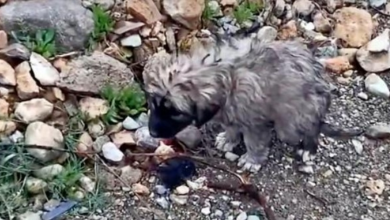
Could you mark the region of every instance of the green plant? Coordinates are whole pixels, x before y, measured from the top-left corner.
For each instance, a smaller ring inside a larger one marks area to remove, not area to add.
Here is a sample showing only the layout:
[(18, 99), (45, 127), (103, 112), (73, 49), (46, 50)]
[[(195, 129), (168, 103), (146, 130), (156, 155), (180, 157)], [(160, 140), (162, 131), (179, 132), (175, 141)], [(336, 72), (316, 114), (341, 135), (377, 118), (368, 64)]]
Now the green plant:
[(214, 19), (216, 16), (218, 12), (219, 11), (216, 11), (212, 8), (211, 8), (209, 4), (210, 0), (206, 0), (205, 5), (205, 7), (202, 13), (202, 20), (205, 24), (206, 23), (210, 21), (214, 20)]
[(108, 124), (117, 123), (123, 119), (128, 116), (136, 116), (143, 112), (144, 112), (148, 109), (145, 108), (146, 102), (145, 94), (143, 92), (140, 88), (138, 84), (134, 83), (128, 86), (119, 89), (115, 89), (112, 85), (108, 85), (103, 88), (100, 93), (103, 98), (108, 101), (109, 105), (109, 110), (102, 118), (104, 122)]
[(233, 12), (233, 14), (237, 21), (240, 25), (247, 21), (248, 21), (254, 18), (254, 16), (260, 12), (263, 8), (263, 7), (262, 3), (258, 2), (254, 2), (249, 0), (245, 0), (238, 6), (237, 6)]
[(55, 43), (55, 37), (56, 35), (55, 30), (51, 29), (45, 29), (41, 30), (38, 30), (35, 34), (29, 35), (26, 31), (22, 31), (18, 33), (13, 33), (14, 38), (21, 43), (31, 50), (47, 58), (54, 56), (57, 52), (57, 49)]
[(115, 22), (111, 17), (102, 7), (98, 5), (93, 5), (95, 6), (92, 6), (93, 19), (94, 23), (94, 28), (93, 33), (92, 31), (88, 44), (89, 42), (89, 47), (91, 48), (95, 46), (97, 42), (105, 38), (108, 33), (113, 30), (113, 29)]

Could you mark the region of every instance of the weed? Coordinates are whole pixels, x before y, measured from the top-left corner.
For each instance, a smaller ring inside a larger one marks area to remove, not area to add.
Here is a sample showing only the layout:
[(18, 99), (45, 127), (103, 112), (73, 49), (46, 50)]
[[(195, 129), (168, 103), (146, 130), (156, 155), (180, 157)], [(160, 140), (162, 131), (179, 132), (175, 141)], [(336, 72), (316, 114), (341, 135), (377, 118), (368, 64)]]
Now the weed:
[(262, 3), (258, 2), (248, 1), (250, 0), (244, 0), (238, 7), (237, 6), (233, 12), (233, 14), (237, 21), (240, 25), (247, 21), (248, 21), (254, 18), (254, 16), (260, 12), (263, 8), (263, 7)]
[(102, 7), (98, 5), (93, 5), (95, 6), (92, 6), (93, 19), (94, 23), (94, 29), (90, 36), (88, 44), (90, 49), (94, 48), (97, 42), (103, 40), (110, 31), (112, 31), (114, 26), (115, 22), (111, 17)]
[(103, 114), (102, 120), (107, 124), (117, 123), (123, 119), (128, 116), (136, 116), (143, 112), (144, 112), (148, 109), (145, 108), (146, 102), (145, 94), (143, 92), (140, 88), (138, 84), (134, 83), (130, 85), (120, 89), (116, 89), (110, 85), (105, 86), (101, 91), (101, 95), (104, 99), (108, 101), (110, 107), (108, 112), (104, 116)]
[(29, 49), (39, 54), (40, 54), (46, 58), (49, 58), (57, 54), (57, 49), (55, 43), (55, 30), (51, 29), (42, 29), (44, 30), (39, 30), (34, 34), (31, 35), (25, 31), (22, 31), (18, 33), (13, 33), (14, 39), (23, 44)]
[(210, 21), (213, 21), (217, 15), (218, 12), (216, 11), (212, 8), (211, 8), (209, 4), (210, 0), (206, 0), (205, 5), (205, 7), (202, 13), (202, 22), (206, 24)]

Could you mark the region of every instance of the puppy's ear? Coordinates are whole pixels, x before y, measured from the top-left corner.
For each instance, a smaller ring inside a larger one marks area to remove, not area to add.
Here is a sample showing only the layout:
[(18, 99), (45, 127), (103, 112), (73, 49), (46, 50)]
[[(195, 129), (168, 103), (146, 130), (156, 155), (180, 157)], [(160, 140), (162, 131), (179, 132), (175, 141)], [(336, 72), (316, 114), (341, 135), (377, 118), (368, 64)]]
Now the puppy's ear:
[(216, 115), (220, 108), (220, 106), (216, 105), (211, 105), (203, 107), (200, 107), (195, 104), (194, 119), (195, 117), (194, 125), (199, 128), (200, 127), (209, 121)]

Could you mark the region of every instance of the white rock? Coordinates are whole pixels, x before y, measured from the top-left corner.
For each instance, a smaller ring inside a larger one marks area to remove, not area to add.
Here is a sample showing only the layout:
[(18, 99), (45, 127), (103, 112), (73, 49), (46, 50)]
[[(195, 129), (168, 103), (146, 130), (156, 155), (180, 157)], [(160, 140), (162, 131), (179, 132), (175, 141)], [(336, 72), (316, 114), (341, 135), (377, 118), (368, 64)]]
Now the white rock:
[(365, 100), (369, 99), (368, 98), (368, 95), (366, 93), (362, 92), (359, 92), (361, 93), (357, 93), (359, 94), (357, 95), (360, 99)]
[(163, 209), (167, 209), (169, 207), (169, 203), (168, 203), (167, 199), (164, 198), (166, 197), (160, 197), (155, 200), (157, 204), (161, 206)]
[(385, 4), (386, 4), (386, 0), (369, 0), (369, 4), (373, 7), (377, 7), (376, 8), (381, 6)]
[(261, 219), (257, 216), (255, 215), (251, 215), (249, 216), (248, 216), (247, 220), (259, 220)]
[[(57, 129), (42, 122), (33, 122), (28, 125), (25, 134), (25, 145), (33, 145), (46, 146), (59, 149), (64, 149), (64, 139), (61, 131)], [(33, 148), (27, 148), (27, 152), (36, 158), (43, 162), (47, 162), (59, 157), (63, 152), (52, 150), (41, 149)]]
[(387, 85), (377, 74), (371, 73), (366, 78), (364, 82), (367, 91), (373, 94), (384, 98), (388, 98), (390, 96), (390, 92), (388, 87)]
[(0, 117), (5, 118), (9, 118), (9, 103), (4, 99), (0, 98)]
[(12, 67), (12, 66), (5, 61), (4, 60), (0, 60), (0, 85), (15, 86), (16, 84), (15, 70)]
[(9, 136), (10, 140), (14, 143), (24, 142), (22, 141), (24, 141), (24, 137), (23, 133), (17, 130), (13, 133), (13, 134)]
[(313, 174), (314, 172), (314, 170), (312, 166), (308, 165), (302, 165), (298, 167), (298, 170), (301, 172), (308, 174)]
[(142, 42), (142, 40), (140, 36), (141, 35), (135, 34), (128, 36), (122, 39), (121, 40), (121, 45), (124, 46), (133, 47), (137, 47), (141, 46)]
[(292, 6), (293, 6), (293, 10), (294, 8), (298, 13), (299, 14), (303, 16), (307, 16), (311, 14), (313, 11), (315, 7), (313, 3), (309, 0), (295, 0)]
[(32, 52), (30, 58), (30, 64), (34, 74), (35, 78), (39, 81), (41, 85), (46, 86), (54, 86), (60, 79), (60, 75), (56, 68), (53, 67), (50, 62), (49, 62), (42, 56), (34, 52)]
[(247, 213), (246, 212), (242, 212), (237, 216), (236, 220), (246, 220), (247, 218)]
[(174, 203), (180, 205), (185, 205), (187, 203), (189, 195), (188, 197), (188, 195), (184, 195), (170, 194), (170, 200)]
[(390, 125), (385, 123), (380, 123), (373, 125), (368, 128), (365, 133), (367, 137), (376, 139), (389, 138), (390, 136)]
[(124, 157), (123, 151), (122, 153), (115, 144), (111, 142), (108, 142), (102, 146), (102, 151), (103, 155), (106, 159), (111, 161), (114, 162), (121, 162)]
[(48, 184), (44, 181), (40, 179), (32, 177), (27, 177), (25, 184), (27, 191), (33, 194), (38, 194), (43, 192), (47, 190)]
[(188, 194), (190, 190), (189, 187), (188, 187), (184, 185), (180, 185), (182, 186), (178, 186), (175, 190), (174, 192), (177, 194), (182, 195)]
[(84, 112), (89, 119), (94, 119), (107, 113), (109, 109), (109, 107), (107, 101), (103, 99), (90, 97), (83, 97), (79, 102), (80, 107), (80, 111)]
[(128, 116), (128, 118), (127, 116), (123, 122), (123, 127), (128, 130), (135, 130), (141, 127), (140, 126), (140, 125), (132, 118)]
[(231, 152), (226, 152), (225, 154), (225, 158), (229, 160), (230, 161), (234, 162), (235, 161), (239, 158), (239, 156)]
[(16, 219), (19, 220), (41, 220), (41, 216), (40, 214), (35, 212), (28, 211), (24, 213), (19, 215)]
[(352, 141), (352, 145), (353, 145), (355, 150), (358, 154), (362, 154), (363, 150), (363, 146), (361, 142), (357, 140), (353, 139)]
[(37, 97), (39, 93), (39, 88), (36, 82), (33, 78), (31, 74), (31, 69), (30, 64), (26, 61), (24, 61), (15, 68), (16, 79), (17, 87), (16, 86), (17, 93), (20, 99), (25, 100)]
[(271, 42), (275, 40), (277, 36), (277, 31), (274, 27), (268, 26), (263, 26), (257, 33), (257, 38), (263, 41), (264, 42)]
[(208, 216), (209, 215), (211, 214), (211, 210), (210, 207), (205, 207), (201, 209), (201, 213)]
[(7, 136), (13, 133), (16, 129), (16, 123), (12, 121), (10, 121), (0, 120), (0, 135), (4, 135)]
[(97, 138), (103, 135), (104, 135), (106, 128), (105, 124), (100, 120), (95, 120), (88, 123), (87, 128), (89, 133), (93, 138)]
[(49, 117), (52, 113), (54, 108), (54, 105), (46, 100), (46, 99), (41, 98), (37, 98), (31, 100), (22, 102), (18, 104), (15, 110), (15, 117), (21, 120), (26, 123), (30, 123), (36, 121), (42, 121)]
[(33, 172), (34, 175), (39, 178), (45, 180), (50, 180), (54, 178), (54, 177), (58, 175), (62, 172), (64, 171), (64, 167), (62, 165), (58, 164), (53, 164), (41, 168)]
[(87, 176), (83, 176), (79, 179), (80, 185), (81, 187), (88, 192), (93, 192), (96, 186), (96, 182), (95, 182), (88, 177)]
[(122, 131), (115, 133), (109, 136), (114, 144), (119, 147), (123, 145), (124, 144), (135, 144), (134, 138), (133, 137), (133, 133), (130, 131), (122, 130)]
[(375, 38), (369, 42), (368, 41), (367, 50), (370, 52), (376, 53), (380, 52), (384, 52), (389, 51), (390, 45), (390, 29), (385, 29), (384, 31)]

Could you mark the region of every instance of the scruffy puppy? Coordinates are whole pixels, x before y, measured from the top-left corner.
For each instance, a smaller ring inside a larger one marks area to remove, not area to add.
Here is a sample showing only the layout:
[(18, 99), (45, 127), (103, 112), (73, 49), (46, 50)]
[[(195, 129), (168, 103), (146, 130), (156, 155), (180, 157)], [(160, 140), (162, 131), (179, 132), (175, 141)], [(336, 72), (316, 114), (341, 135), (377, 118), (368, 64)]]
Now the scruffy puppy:
[(298, 151), (305, 161), (309, 160), (317, 151), (318, 145), (318, 137), (321, 132), (332, 137), (342, 136), (349, 137), (361, 134), (361, 131), (349, 131), (339, 128), (334, 128), (323, 121), (330, 105), (331, 97), (329, 84), (323, 79), (323, 66), (315, 59), (310, 51), (302, 44), (293, 41), (264, 43), (255, 38), (244, 38), (224, 41), (206, 46), (195, 51), (191, 54), (179, 54), (175, 56), (161, 56), (148, 63), (143, 74), (144, 88), (148, 96), (148, 103), (151, 111), (149, 123), (150, 136), (162, 138), (171, 138), (190, 124), (200, 127), (212, 119), (222, 124), (225, 131), (219, 134), (216, 139), (216, 147), (224, 151), (230, 151), (234, 147), (238, 145), (242, 136), (247, 152), (239, 160), (238, 165), (247, 170), (258, 171), (267, 158), (273, 131), (282, 142), (297, 146)]

